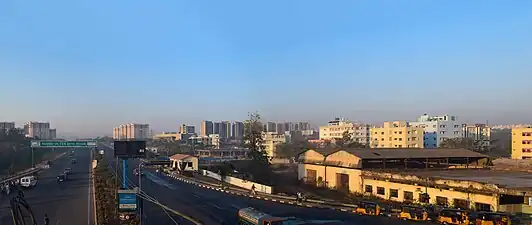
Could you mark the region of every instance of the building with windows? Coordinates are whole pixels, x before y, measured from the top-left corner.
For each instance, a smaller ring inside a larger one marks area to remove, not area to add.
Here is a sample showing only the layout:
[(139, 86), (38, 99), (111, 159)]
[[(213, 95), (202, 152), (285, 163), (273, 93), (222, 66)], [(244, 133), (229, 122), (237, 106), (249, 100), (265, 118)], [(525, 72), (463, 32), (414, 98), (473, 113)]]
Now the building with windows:
[(491, 128), (485, 124), (477, 124), (471, 125), (463, 124), (462, 126), (462, 130), (463, 138), (468, 138), (474, 141), (474, 145), (473, 148), (478, 150), (481, 151), (485, 151), (490, 149), (491, 145)]
[(0, 122), (0, 130), (8, 130), (15, 129), (15, 122)]
[(495, 171), (488, 168), (489, 162), (489, 157), (479, 153), (463, 149), (415, 149), (350, 149), (340, 150), (324, 149), (308, 150), (298, 155), (298, 179), (310, 185), (366, 195), (408, 204), (413, 203), (449, 206), (465, 209), (473, 209), (479, 211), (495, 211), (511, 213), (518, 213), (529, 212), (530, 208), (528, 204), (532, 199), (532, 175), (522, 172)]
[(423, 138), (424, 140), (424, 148), (435, 148), (439, 147), (441, 142), (447, 139), (456, 138), (461, 138), (463, 135), (462, 123), (458, 122), (457, 117), (455, 116), (443, 115), (445, 116), (430, 116), (426, 114), (420, 117), (414, 122), (410, 122), (410, 126), (423, 128), (424, 132)]
[(403, 121), (397, 121), (393, 122), (385, 122), (382, 127), (373, 127), (370, 132), (371, 138), (370, 148), (423, 148), (424, 144), (424, 140), (423, 138), (424, 132), (423, 128), (412, 126), (407, 122)]
[(50, 139), (50, 123), (46, 122), (30, 122), (32, 121), (25, 123), (24, 127), (24, 131), (27, 137), (38, 138), (42, 140)]
[(127, 139), (127, 140), (131, 139), (138, 140), (143, 140), (151, 138), (151, 133), (150, 129), (149, 124), (142, 124), (130, 123), (128, 124), (124, 124), (114, 128), (113, 131), (113, 138), (116, 140), (123, 140)]
[(319, 127), (319, 140), (332, 140), (341, 139), (346, 131), (350, 134), (353, 141), (363, 144), (370, 145), (370, 131), (371, 129), (370, 125), (364, 124), (358, 124), (342, 118), (335, 118), (333, 121), (329, 121), (327, 125)]
[(512, 145), (511, 158), (514, 159), (532, 159), (532, 126), (528, 126), (530, 127), (526, 127), (514, 128), (512, 130)]
[(49, 139), (55, 139), (57, 138), (57, 134), (56, 129), (50, 129), (49, 132)]
[(287, 143), (288, 141), (288, 137), (284, 134), (279, 134), (276, 132), (263, 132), (262, 135), (263, 141), (263, 145), (267, 154), (269, 158), (274, 158), (278, 155), (276, 153), (277, 145)]
[(214, 133), (213, 130), (213, 122), (211, 121), (202, 121), (200, 125), (200, 136), (207, 136)]
[(188, 125), (184, 124), (182, 124), (179, 128), (179, 133), (182, 134), (194, 134), (195, 132), (195, 127), (193, 126)]

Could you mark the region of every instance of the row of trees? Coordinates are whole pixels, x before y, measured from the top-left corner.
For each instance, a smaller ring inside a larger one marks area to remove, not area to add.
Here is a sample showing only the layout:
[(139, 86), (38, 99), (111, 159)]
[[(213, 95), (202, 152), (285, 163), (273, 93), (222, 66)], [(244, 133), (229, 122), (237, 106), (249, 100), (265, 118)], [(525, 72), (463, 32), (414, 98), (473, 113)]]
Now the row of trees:
[[(99, 225), (118, 224), (118, 213), (116, 195), (117, 190), (118, 186), (115, 182), (115, 175), (110, 170), (106, 160), (103, 156), (98, 155), (97, 158), (98, 164), (94, 171), (95, 198), (96, 204), (96, 214)], [(127, 223), (129, 225), (135, 225), (139, 224), (139, 220), (132, 220)], [(125, 223), (119, 223), (122, 224), (127, 224)]]
[[(23, 130), (19, 129), (0, 129), (0, 174), (8, 175), (20, 170), (26, 169), (31, 167), (32, 159), (32, 152), (29, 144), (31, 139), (25, 137)], [(36, 162), (40, 161), (43, 157), (48, 151), (45, 149), (41, 149), (43, 150), (36, 151), (34, 156)]]

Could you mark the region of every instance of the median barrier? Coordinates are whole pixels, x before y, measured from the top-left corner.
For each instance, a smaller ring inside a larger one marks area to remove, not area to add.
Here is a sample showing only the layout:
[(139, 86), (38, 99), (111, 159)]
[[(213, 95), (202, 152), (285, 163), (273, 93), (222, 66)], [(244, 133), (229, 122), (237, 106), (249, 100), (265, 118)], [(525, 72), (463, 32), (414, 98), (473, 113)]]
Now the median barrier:
[[(35, 167), (28, 169), (25, 170), (14, 175), (6, 177), (1, 180), (0, 179), (0, 183), (3, 183), (15, 180), (28, 175), (41, 171), (44, 164), (45, 163), (42, 163), (35, 165)], [(67, 153), (62, 153), (50, 160), (46, 160), (49, 161), (54, 161), (65, 155)]]
[(249, 191), (236, 188), (227, 187), (221, 188), (219, 184), (214, 184), (209, 182), (203, 181), (193, 178), (181, 176), (175, 173), (170, 174), (165, 174), (165, 175), (183, 182), (195, 185), (200, 187), (227, 193), (228, 194), (244, 196), (252, 198), (284, 204), (295, 205), (303, 207), (312, 208), (319, 208), (336, 210), (346, 212), (350, 212), (354, 213), (354, 210), (358, 205), (326, 201), (314, 199), (307, 199), (302, 202), (298, 202), (296, 197), (281, 195), (261, 193), (257, 193), (256, 195), (252, 195)]
[[(268, 194), (272, 194), (272, 187), (270, 186), (254, 182), (241, 179), (229, 176), (225, 176), (224, 182), (228, 183), (232, 185), (240, 187), (246, 189), (251, 190), (254, 185), (255, 187), (256, 192), (259, 192)], [(222, 179), (220, 175), (211, 171), (205, 170), (201, 170), (201, 173), (205, 176), (207, 176), (217, 180), (221, 181)]]

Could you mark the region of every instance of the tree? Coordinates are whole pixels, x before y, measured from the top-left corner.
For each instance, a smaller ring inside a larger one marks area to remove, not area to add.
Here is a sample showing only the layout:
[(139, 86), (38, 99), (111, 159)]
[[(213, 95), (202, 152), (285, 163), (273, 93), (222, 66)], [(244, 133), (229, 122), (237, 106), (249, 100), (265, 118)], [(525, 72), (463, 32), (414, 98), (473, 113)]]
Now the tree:
[(445, 148), (460, 149), (458, 148), (474, 150), (476, 145), (474, 140), (470, 138), (450, 138), (443, 140), (440, 144), (440, 148)]
[(267, 153), (264, 148), (263, 142), (262, 131), (263, 130), (262, 125), (260, 121), (260, 115), (257, 113), (249, 113), (249, 119), (245, 121), (244, 126), (244, 147), (249, 149), (248, 156), (256, 163), (263, 165), (269, 165), (269, 161)]
[(343, 131), (342, 137), (336, 140), (336, 146), (342, 148), (369, 148), (369, 146), (365, 144), (363, 144), (353, 140), (353, 136), (351, 132), (345, 131), (344, 133)]

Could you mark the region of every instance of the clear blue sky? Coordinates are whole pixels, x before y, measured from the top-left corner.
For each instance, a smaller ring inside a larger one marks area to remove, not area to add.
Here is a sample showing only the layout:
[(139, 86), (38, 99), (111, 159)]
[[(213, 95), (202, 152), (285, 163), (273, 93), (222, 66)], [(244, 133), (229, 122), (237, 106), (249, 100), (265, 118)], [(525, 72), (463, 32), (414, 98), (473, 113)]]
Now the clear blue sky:
[(175, 130), (179, 123), (198, 124), (201, 119), (222, 120), (244, 119), (249, 111), (258, 111), (268, 120), (308, 120), (318, 125), (335, 116), (370, 122), (405, 119), (412, 119), (426, 112), (432, 114), (454, 114), (469, 122), (512, 123), (531, 122), (532, 28), (532, 1), (449, 0), (435, 1), (281, 0), (256, 1), (182, 0), (139, 1), (135, 0), (60, 0), (38, 1), (3, 0), (0, 4), (0, 101), (2, 108), (0, 119), (21, 123), (28, 120), (50, 121), (62, 133), (92, 134), (111, 131), (112, 126), (127, 122), (149, 122), (156, 131)]

